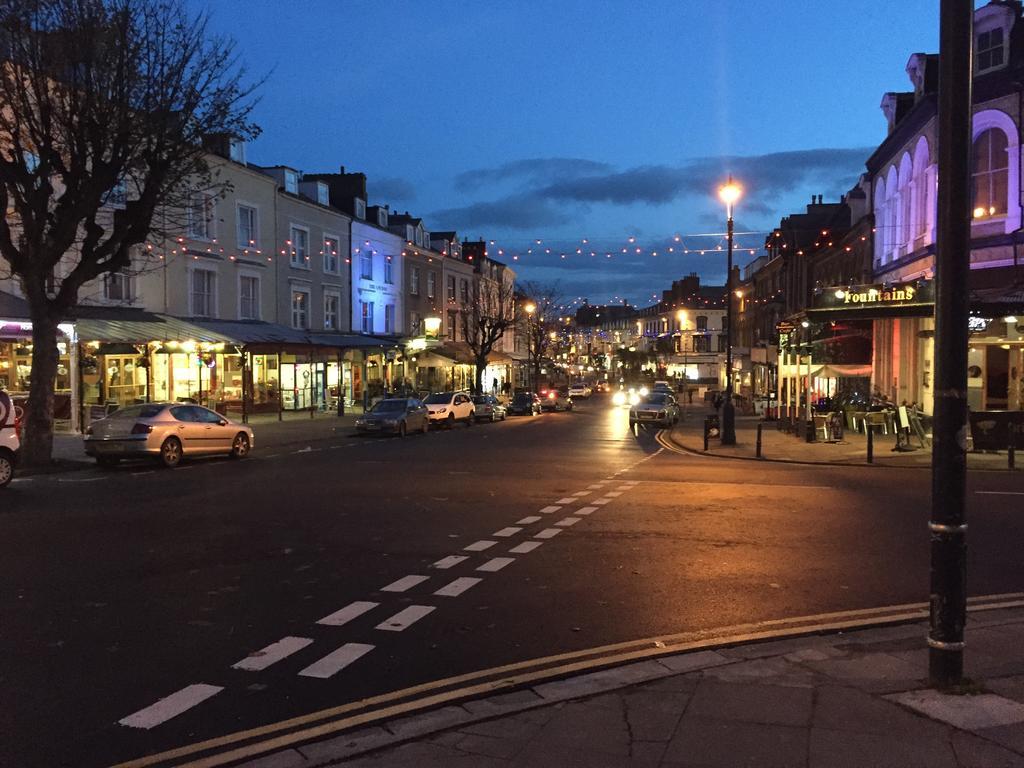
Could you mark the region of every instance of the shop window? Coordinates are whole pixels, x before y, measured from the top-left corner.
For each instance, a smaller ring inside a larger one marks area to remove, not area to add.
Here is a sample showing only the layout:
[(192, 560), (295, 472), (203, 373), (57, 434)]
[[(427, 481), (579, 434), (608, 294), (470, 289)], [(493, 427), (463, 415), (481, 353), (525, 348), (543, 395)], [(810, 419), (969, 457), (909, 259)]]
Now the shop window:
[(309, 236), (308, 230), (294, 226), (290, 228), (291, 248), (291, 266), (301, 268), (309, 269), (309, 256), (308, 252)]
[(239, 279), (239, 318), (243, 320), (260, 320), (260, 281), (258, 277), (243, 275)]
[(192, 315), (199, 317), (211, 317), (215, 316), (216, 297), (215, 293), (216, 287), (216, 274), (213, 270), (195, 269), (191, 273), (190, 300)]
[(973, 154), (973, 218), (980, 219), (1005, 215), (1007, 211), (1008, 185), (1008, 144), (1006, 134), (996, 128), (991, 128), (982, 132), (974, 141)]
[(299, 290), (293, 289), (291, 295), (291, 311), (292, 327), (298, 329), (305, 329), (309, 328), (309, 292), (305, 290)]
[(336, 293), (325, 292), (324, 297), (324, 328), (327, 330), (338, 330), (339, 326), (340, 300), (340, 296)]
[(330, 236), (325, 236), (324, 240), (323, 255), (323, 271), (326, 273), (337, 273), (339, 270), (339, 242), (338, 238)]

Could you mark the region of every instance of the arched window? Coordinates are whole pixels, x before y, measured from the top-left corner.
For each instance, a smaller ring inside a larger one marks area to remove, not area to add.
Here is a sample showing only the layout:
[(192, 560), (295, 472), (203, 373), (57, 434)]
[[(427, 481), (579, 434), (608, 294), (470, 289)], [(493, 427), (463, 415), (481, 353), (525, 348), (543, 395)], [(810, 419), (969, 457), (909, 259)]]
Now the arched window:
[(979, 134), (974, 142), (972, 179), (973, 183), (973, 218), (980, 219), (1001, 216), (1007, 214), (1008, 202), (1008, 144), (1006, 135), (1002, 130), (991, 128)]
[(915, 184), (914, 195), (914, 220), (915, 224), (913, 234), (915, 238), (925, 238), (929, 235), (931, 227), (930, 222), (931, 197), (929, 187), (929, 146), (926, 138), (922, 136), (915, 147), (913, 162)]
[(877, 260), (884, 263), (885, 259), (885, 212), (886, 192), (884, 179), (878, 178), (876, 182), (874, 199), (875, 227), (875, 244), (874, 248)]
[(895, 247), (906, 252), (912, 250), (910, 244), (912, 236), (911, 224), (912, 210), (912, 189), (914, 185), (913, 165), (909, 153), (904, 153), (899, 166), (898, 217), (898, 227)]

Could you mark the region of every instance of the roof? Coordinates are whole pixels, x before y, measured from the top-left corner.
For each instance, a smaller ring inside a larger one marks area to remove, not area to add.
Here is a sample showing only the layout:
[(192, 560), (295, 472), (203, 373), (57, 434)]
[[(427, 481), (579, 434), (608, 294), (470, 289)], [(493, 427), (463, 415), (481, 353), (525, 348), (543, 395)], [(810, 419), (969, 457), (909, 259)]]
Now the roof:
[(194, 340), (200, 342), (213, 343), (233, 341), (197, 324), (176, 318), (127, 307), (102, 307), (80, 306), (73, 311), (77, 336), (84, 341), (135, 343), (150, 341)]
[(195, 324), (218, 336), (218, 341), (227, 341), (239, 344), (310, 344), (309, 337), (305, 331), (293, 329), (283, 325), (260, 321), (246, 321), (207, 319), (196, 319)]
[(0, 318), (13, 319), (23, 319), (28, 320), (30, 316), (28, 302), (21, 298), (5, 292), (0, 291)]

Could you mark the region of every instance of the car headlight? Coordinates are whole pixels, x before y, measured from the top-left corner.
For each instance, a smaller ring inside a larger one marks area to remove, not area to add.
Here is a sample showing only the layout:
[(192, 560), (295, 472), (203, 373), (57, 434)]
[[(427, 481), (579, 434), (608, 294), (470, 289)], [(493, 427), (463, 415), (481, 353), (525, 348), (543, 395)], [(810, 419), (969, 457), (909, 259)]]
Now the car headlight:
[(641, 388), (640, 386), (639, 392), (641, 396), (646, 396), (650, 393), (649, 392), (648, 388), (646, 386), (642, 386)]
[(619, 391), (613, 395), (613, 404), (617, 406), (625, 405), (626, 401), (626, 393)]
[(629, 396), (629, 401), (630, 405), (637, 405), (640, 401), (640, 396), (635, 393), (631, 393)]

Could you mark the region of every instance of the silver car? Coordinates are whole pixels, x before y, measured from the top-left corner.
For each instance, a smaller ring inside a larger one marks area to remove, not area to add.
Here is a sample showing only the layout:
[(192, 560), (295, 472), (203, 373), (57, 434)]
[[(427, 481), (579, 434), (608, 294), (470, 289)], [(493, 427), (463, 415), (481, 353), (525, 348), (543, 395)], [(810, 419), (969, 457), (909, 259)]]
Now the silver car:
[(665, 428), (670, 427), (679, 420), (679, 409), (674, 397), (665, 393), (655, 392), (641, 398), (639, 402), (630, 407), (629, 422), (631, 428), (640, 423), (655, 423)]
[(501, 401), (490, 395), (479, 395), (472, 398), (475, 408), (475, 417), (477, 421), (481, 421), (486, 420), (491, 422), (498, 421), (504, 421), (507, 416), (507, 408)]
[(87, 428), (84, 443), (85, 454), (95, 458), (100, 466), (111, 467), (123, 459), (149, 457), (158, 459), (165, 467), (174, 468), (186, 457), (222, 454), (237, 458), (245, 458), (254, 446), (254, 435), (250, 426), (233, 421), (205, 407), (184, 403), (150, 403), (128, 406), (117, 411), (106, 418), (94, 422)]

